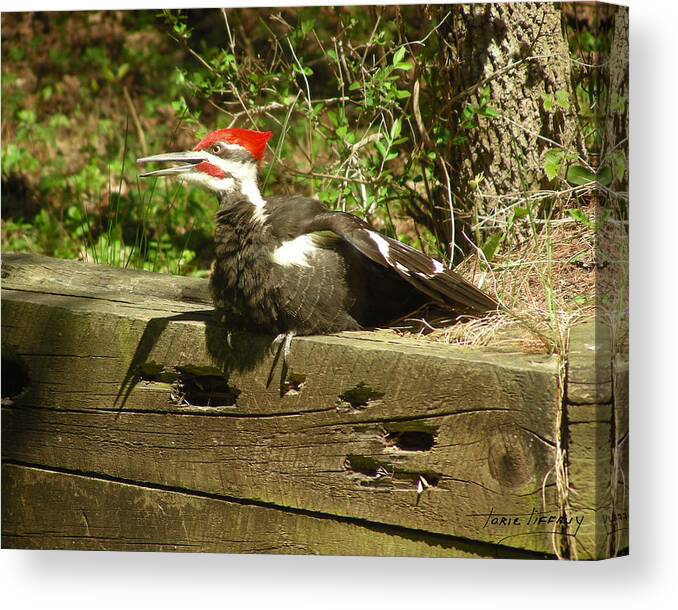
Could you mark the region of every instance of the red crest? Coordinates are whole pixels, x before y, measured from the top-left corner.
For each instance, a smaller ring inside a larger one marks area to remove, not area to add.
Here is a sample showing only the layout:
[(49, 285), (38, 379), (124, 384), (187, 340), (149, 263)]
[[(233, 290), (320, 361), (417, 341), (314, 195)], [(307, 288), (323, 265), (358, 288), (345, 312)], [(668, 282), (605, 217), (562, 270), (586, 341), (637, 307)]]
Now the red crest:
[(221, 142), (238, 145), (248, 150), (255, 160), (259, 161), (262, 159), (267, 143), (273, 134), (269, 131), (265, 132), (235, 128), (218, 130), (211, 133), (204, 137), (194, 148), (195, 151), (204, 150), (208, 148), (213, 144), (217, 142)]

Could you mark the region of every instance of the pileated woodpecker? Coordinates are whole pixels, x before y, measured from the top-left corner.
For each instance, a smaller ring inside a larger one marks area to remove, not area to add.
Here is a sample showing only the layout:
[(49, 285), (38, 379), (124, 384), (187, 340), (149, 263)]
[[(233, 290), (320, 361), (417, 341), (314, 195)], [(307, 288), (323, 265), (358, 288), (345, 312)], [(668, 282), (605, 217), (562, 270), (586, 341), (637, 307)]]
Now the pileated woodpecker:
[(215, 306), (226, 314), (226, 319), (244, 328), (287, 335), (286, 350), (292, 335), (319, 334), (387, 325), (429, 303), (460, 312), (481, 313), (496, 309), (497, 302), (441, 263), (400, 242), (380, 234), (364, 221), (351, 214), (329, 211), (317, 200), (301, 196), (263, 198), (258, 187), (257, 169), (272, 133), (238, 129), (222, 129), (205, 136), (192, 151), (161, 154), (138, 159), (138, 163), (170, 163), (178, 165), (145, 173), (140, 177), (177, 176), (213, 191), (219, 200), (215, 234), (216, 259), (211, 273), (210, 286)]

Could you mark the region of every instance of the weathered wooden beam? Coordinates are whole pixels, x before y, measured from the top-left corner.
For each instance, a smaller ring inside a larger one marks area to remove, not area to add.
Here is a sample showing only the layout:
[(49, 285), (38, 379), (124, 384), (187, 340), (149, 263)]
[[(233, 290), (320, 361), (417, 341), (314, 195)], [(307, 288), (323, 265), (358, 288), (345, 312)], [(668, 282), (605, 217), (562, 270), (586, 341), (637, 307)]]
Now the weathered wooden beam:
[(618, 357), (615, 362), (609, 328), (595, 320), (571, 328), (569, 342), (568, 367), (566, 400), (564, 405), (566, 427), (569, 511), (584, 517), (577, 536), (573, 536), (569, 545), (572, 557), (580, 559), (598, 559), (614, 556), (628, 547), (628, 420), (626, 416), (628, 406), (627, 385), (628, 366)]
[[(227, 331), (211, 310), (204, 280), (121, 270), (24, 255), (3, 256), (2, 327), (3, 371), (10, 370), (12, 383), (3, 383), (3, 461), (9, 470), (8, 487), (3, 487), (3, 545), (43, 548), (128, 548), (138, 540), (142, 548), (165, 549), (197, 544), (197, 550), (243, 551), (269, 547), (288, 552), (257, 524), (274, 518), (279, 536), (300, 552), (429, 555), (456, 555), (553, 554), (566, 530), (561, 494), (553, 476), (562, 410), (560, 368), (558, 357), (433, 344), (379, 331), (293, 339), (286, 377), (270, 348), (271, 338)], [(132, 528), (71, 542), (82, 526), (80, 508), (110, 511), (117, 506), (139, 510), (136, 521), (155, 533), (139, 539)], [(152, 506), (160, 498), (173, 506), (184, 506), (194, 533), (184, 536)], [(62, 496), (72, 515), (57, 529), (38, 491), (42, 487)], [(199, 524), (217, 505), (223, 522), (232, 519), (241, 548), (216, 535), (213, 523)], [(392, 536), (413, 536), (418, 541), (395, 550)], [(360, 544), (348, 541), (352, 527), (361, 527)], [(317, 533), (312, 538), (299, 533), (306, 527)], [(5, 499), (21, 494), (21, 505)], [(48, 543), (44, 532), (56, 532)]]
[[(483, 545), (447, 536), (435, 535), (363, 521), (338, 518), (179, 491), (155, 488), (17, 465), (4, 465), (2, 474), (3, 514), (3, 546), (11, 548), (152, 551), (359, 555), (448, 557), (537, 558), (541, 556), (492, 545)], [(28, 504), (25, 500), (27, 494), (34, 500)]]

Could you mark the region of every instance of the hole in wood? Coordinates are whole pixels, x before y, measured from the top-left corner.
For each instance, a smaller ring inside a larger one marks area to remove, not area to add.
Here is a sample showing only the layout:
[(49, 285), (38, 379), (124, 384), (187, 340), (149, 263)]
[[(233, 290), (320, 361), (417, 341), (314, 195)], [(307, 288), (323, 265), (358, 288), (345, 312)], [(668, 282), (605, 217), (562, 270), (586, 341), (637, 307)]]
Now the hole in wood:
[(354, 455), (349, 455), (344, 462), (344, 466), (346, 470), (368, 477), (375, 478), (379, 478), (379, 476), (382, 471), (386, 473), (392, 468), (391, 466), (380, 462), (371, 457)]
[(228, 383), (227, 379), (214, 367), (197, 367), (189, 366), (177, 368), (172, 367), (166, 368), (154, 362), (147, 362), (137, 367), (137, 375), (140, 380), (152, 383), (158, 383), (171, 384), (170, 401), (174, 404), (180, 406), (201, 406), (224, 407), (236, 406), (236, 401), (241, 392), (238, 388)]
[(435, 443), (435, 438), (433, 433), (425, 431), (409, 430), (411, 431), (402, 431), (392, 432), (386, 435), (386, 443), (403, 451), (427, 451), (431, 450)]
[(436, 487), (439, 483), (440, 479), (440, 475), (428, 472), (422, 472), (420, 476), (423, 477), (424, 481), (428, 484), (428, 487)]
[(419, 488), (424, 489), (436, 487), (442, 478), (440, 473), (429, 471), (407, 470), (400, 468), (389, 462), (378, 460), (368, 456), (348, 455), (344, 463), (344, 467), (347, 473), (353, 477), (363, 487), (372, 487), (406, 489), (410, 490)]
[(301, 373), (289, 373), (286, 379), (282, 385), (282, 396), (295, 395), (299, 393), (302, 389), (305, 384), (306, 379), (306, 375)]
[(25, 364), (16, 356), (7, 356), (3, 355), (1, 362), (1, 388), (2, 404), (10, 404), (24, 392), (28, 388), (29, 382), (28, 370)]
[(211, 406), (215, 407), (234, 406), (241, 391), (228, 383), (223, 377), (210, 375), (200, 376), (194, 376), (183, 374), (173, 385), (173, 390), (171, 396), (173, 402), (178, 405), (191, 406)]
[(362, 409), (368, 406), (372, 402), (381, 399), (385, 393), (375, 390), (364, 383), (360, 382), (354, 387), (344, 392), (338, 397), (343, 403), (347, 403), (354, 409)]

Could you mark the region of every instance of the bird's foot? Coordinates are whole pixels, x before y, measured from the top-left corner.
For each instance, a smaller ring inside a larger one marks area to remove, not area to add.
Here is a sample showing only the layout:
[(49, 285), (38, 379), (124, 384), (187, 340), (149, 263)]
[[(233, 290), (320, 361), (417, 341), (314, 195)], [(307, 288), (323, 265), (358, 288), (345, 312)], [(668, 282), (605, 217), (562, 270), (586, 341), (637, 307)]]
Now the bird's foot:
[[(267, 386), (270, 385), (273, 375), (273, 373), (282, 352), (281, 388), (287, 376), (290, 350), (291, 342), (296, 333), (293, 331), (288, 331), (290, 332), (278, 334), (270, 345), (271, 353), (275, 355), (269, 376)], [(277, 350), (274, 347), (280, 344)]]
[(275, 337), (271, 343), (269, 348), (271, 352), (272, 355), (275, 355), (277, 353), (275, 348), (284, 340), (286, 339), (287, 333), (280, 333)]
[(271, 344), (271, 351), (275, 345), (282, 342), (283, 366), (287, 366), (288, 359), (290, 354), (290, 347), (292, 340), (296, 334), (293, 330), (285, 333), (281, 333), (275, 338)]

